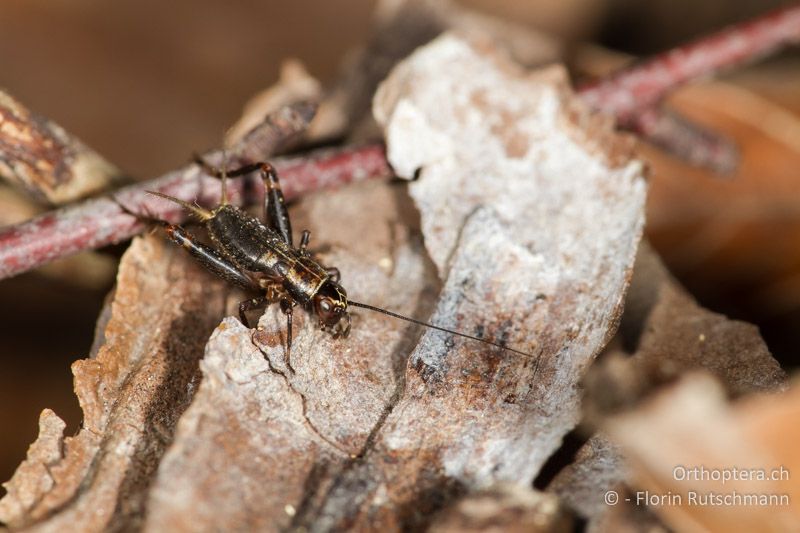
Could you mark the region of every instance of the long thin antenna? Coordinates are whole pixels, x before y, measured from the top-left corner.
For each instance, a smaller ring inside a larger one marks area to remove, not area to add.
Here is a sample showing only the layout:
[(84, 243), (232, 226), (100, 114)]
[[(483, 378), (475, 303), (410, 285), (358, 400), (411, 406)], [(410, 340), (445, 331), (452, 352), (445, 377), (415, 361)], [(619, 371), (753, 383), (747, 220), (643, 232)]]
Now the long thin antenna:
[(525, 356), (532, 359), (538, 359), (535, 355), (511, 348), (498, 343), (463, 333), (438, 326), (408, 317), (370, 305), (348, 300), (348, 305), (367, 309), (413, 323), (431, 328), (437, 330), (466, 338), (487, 344)]
[(159, 192), (147, 190), (146, 193), (166, 199), (180, 205), (194, 214), (204, 221), (214, 218), (214, 215), (209, 211), (185, 201)]
[(227, 205), (227, 155), (225, 149), (222, 149), (222, 158), (221, 181), (221, 198), (220, 205)]

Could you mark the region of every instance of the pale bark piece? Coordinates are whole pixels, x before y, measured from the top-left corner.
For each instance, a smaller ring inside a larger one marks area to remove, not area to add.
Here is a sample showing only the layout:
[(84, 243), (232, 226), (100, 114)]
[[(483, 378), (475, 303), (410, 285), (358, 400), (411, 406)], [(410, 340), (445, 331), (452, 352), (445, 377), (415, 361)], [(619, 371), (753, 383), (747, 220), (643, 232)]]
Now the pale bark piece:
[(710, 375), (697, 373), (688, 376), (635, 411), (614, 418), (608, 422), (607, 429), (612, 438), (620, 443), (633, 464), (637, 489), (631, 497), (648, 500), (651, 509), (673, 529), (681, 531), (794, 531), (800, 523), (800, 483), (793, 474), (800, 466), (800, 458), (796, 445), (796, 421), (800, 406), (800, 388), (794, 387), (785, 394), (753, 396), (731, 406), (726, 400), (723, 388)]
[(289, 524), (293, 508), (302, 502), (305, 480), (324, 473), (325, 465), (341, 463), (343, 455), (336, 447), (320, 438), (318, 431), (304, 415), (306, 398), (292, 390), (286, 374), (272, 367), (253, 340), (251, 332), (235, 319), (227, 318), (212, 335), (201, 364), (203, 380), (191, 407), (180, 421), (176, 440), (160, 467), (158, 480), (151, 493), (146, 529), (152, 531), (226, 531), (263, 530)]
[(0, 90), (0, 175), (26, 191), (37, 200), (57, 204), (62, 204), (93, 194), (125, 179), (122, 173), (113, 165), (55, 123), (32, 112), (14, 98)]
[[(421, 210), (427, 248), (443, 276), (464, 218), (479, 205), (492, 205), (514, 239), (540, 261), (550, 248), (572, 257), (575, 264), (569, 274), (593, 278), (601, 264), (617, 261), (624, 266), (607, 274), (624, 278), (628, 274), (641, 230), (642, 206), (645, 190), (641, 163), (631, 159), (632, 140), (614, 133), (611, 122), (588, 111), (569, 89), (565, 73), (558, 67), (528, 73), (508, 60), (504, 53), (485, 40), (469, 42), (450, 34), (423, 48), (397, 68), (375, 96), (375, 116), (386, 132), (389, 160), (400, 177), (412, 178), (422, 168), (422, 176), (435, 175), (437, 179), (417, 180), (410, 189)], [(579, 256), (596, 258), (581, 264)], [(625, 252), (615, 259), (616, 246)], [(556, 268), (546, 261), (544, 269)]]
[(134, 241), (122, 260), (110, 315), (95, 357), (74, 362), (75, 389), (84, 414), (82, 429), (74, 436), (53, 440), (59, 422), (56, 416), (45, 411), (40, 437), (31, 450), (40, 447), (49, 449), (46, 459), (33, 452), (7, 486), (8, 493), (0, 503), (0, 521), (17, 528), (28, 526), (37, 531), (125, 529), (135, 528), (142, 517), (144, 500), (152, 476), (169, 441), (178, 418), (187, 405), (199, 376), (198, 363), (206, 338), (223, 315), (226, 289), (221, 282), (212, 279), (177, 248), (156, 235)]
[[(319, 492), (324, 492), (364, 449), (403, 387), (406, 358), (419, 336), (420, 328), (370, 311), (355, 309), (350, 338), (335, 340), (317, 328), (316, 320), (299, 307), (295, 312), (291, 356), (286, 359), (286, 318), (274, 305), (263, 316), (258, 330), (248, 330), (229, 318), (212, 337), (201, 365), (204, 377), (192, 404), (181, 421), (173, 444), (161, 466), (148, 505), (147, 531), (249, 530), (253, 528), (277, 530), (297, 524)], [(311, 248), (323, 247), (322, 261), (341, 270), (343, 284), (351, 298), (412, 316), (428, 316), (440, 287), (433, 266), (425, 255), (414, 207), (402, 187), (366, 182), (359, 186), (307, 197), (292, 213), (294, 226), (312, 231)]]
[(493, 17), (448, 0), (382, 0), (377, 3), (371, 38), (362, 50), (358, 50), (346, 64), (341, 79), (321, 104), (317, 118), (310, 127), (311, 137), (336, 137), (346, 134), (355, 140), (373, 137), (377, 134), (370, 110), (371, 101), (378, 86), (386, 77), (394, 66), (414, 51), (448, 30), (489, 35), (499, 46), (509, 50), (515, 61), (530, 67), (536, 67), (556, 61), (562, 56), (561, 44), (556, 40), (525, 25)]
[(39, 434), (37, 440), (29, 447), (25, 461), (19, 466), (11, 480), (3, 484), (8, 494), (0, 502), (0, 517), (10, 525), (15, 526), (15, 518), (24, 516), (27, 510), (36, 506), (39, 500), (52, 489), (55, 482), (49, 471), (50, 467), (57, 464), (63, 457), (63, 435), (66, 424), (51, 409), (44, 409), (41, 414), (39, 420)]
[(360, 461), (355, 462), (309, 510), (304, 523), (320, 530), (342, 527), (418, 527), (430, 519), (428, 514), (455, 496), (501, 481), (529, 483), (578, 417), (577, 379), (613, 331), (641, 232), (645, 186), (638, 163), (627, 158), (629, 142), (613, 133), (611, 124), (595, 119), (571, 97), (561, 70), (526, 75), (485, 42), (477, 48), (453, 36), (443, 36), (414, 54), (394, 70), (375, 97), (375, 114), (386, 130), (390, 161), (401, 176), (420, 175), (410, 189), (421, 212), (426, 246), (446, 283), (431, 322), (503, 343), (535, 355), (525, 356), (428, 330), (410, 358), (404, 392)]
[(439, 515), (429, 529), (430, 533), (465, 533), (469, 532), (498, 533), (566, 532), (574, 530), (574, 524), (570, 516), (565, 512), (556, 496), (536, 491), (524, 486), (504, 484), (493, 487), (466, 497)]

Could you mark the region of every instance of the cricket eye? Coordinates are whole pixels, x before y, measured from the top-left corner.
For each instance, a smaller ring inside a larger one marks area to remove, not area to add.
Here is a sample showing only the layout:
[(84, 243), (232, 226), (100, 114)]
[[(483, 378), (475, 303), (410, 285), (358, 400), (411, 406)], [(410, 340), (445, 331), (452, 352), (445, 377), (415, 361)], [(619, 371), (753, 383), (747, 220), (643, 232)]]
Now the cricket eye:
[(329, 299), (326, 298), (321, 300), (320, 305), (320, 310), (324, 313), (328, 313), (332, 310), (332, 306)]

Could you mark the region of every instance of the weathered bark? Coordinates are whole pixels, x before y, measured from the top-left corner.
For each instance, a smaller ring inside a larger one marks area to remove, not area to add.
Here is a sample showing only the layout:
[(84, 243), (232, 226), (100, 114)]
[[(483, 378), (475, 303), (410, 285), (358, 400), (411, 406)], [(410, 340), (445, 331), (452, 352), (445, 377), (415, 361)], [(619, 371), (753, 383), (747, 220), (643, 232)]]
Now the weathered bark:
[[(30, 526), (41, 531), (123, 529), (134, 527), (141, 519), (150, 483), (163, 453), (171, 441), (175, 423), (189, 401), (199, 378), (198, 365), (207, 336), (222, 317), (227, 290), (221, 282), (214, 280), (159, 236), (152, 236), (134, 242), (120, 268), (117, 288), (101, 346), (94, 357), (74, 363), (75, 388), (84, 413), (82, 428), (76, 436), (63, 438), (63, 422), (47, 411), (41, 419), (42, 435), (32, 447), (27, 460), (7, 485), (8, 495), (0, 501), (0, 521), (15, 528)], [(36, 471), (41, 477), (27, 475), (26, 471)], [(48, 453), (37, 453), (36, 449), (46, 449)]]
[(4, 91), (0, 91), (0, 176), (26, 191), (29, 195), (39, 201), (57, 205), (69, 202), (103, 190), (113, 185), (117, 185), (125, 179), (121, 171), (54, 122), (34, 113)]
[[(767, 348), (755, 326), (728, 318), (700, 307), (667, 271), (655, 252), (645, 242), (638, 254), (617, 341), (589, 370), (585, 379), (584, 421), (587, 426), (602, 428), (578, 450), (573, 462), (564, 467), (546, 489), (560, 496), (567, 505), (588, 522), (589, 531), (642, 531), (661, 522), (643, 506), (622, 499), (637, 485), (619, 444), (611, 440), (605, 430), (610, 416), (621, 413), (645, 411), (644, 401), (681, 376), (699, 370), (709, 371), (717, 377), (730, 395), (740, 396), (746, 394), (783, 390), (786, 386), (786, 376)], [(608, 491), (615, 491), (621, 497), (617, 504), (609, 505), (603, 498)], [(615, 434), (617, 442), (626, 442), (632, 435)]]
[[(723, 377), (734, 394), (782, 387), (784, 376), (753, 329), (701, 309), (653, 260), (638, 264), (645, 281), (634, 285), (621, 335), (634, 355), (609, 352), (588, 381), (588, 422), (607, 431), (593, 436), (542, 495), (529, 487), (581, 417), (581, 388), (586, 370), (616, 332), (642, 229), (645, 189), (642, 165), (631, 157), (631, 140), (614, 132), (612, 122), (594, 115), (572, 92), (560, 67), (526, 73), (473, 28), (465, 36), (442, 35), (397, 65), (374, 97), (374, 112), (387, 140), (387, 158), (401, 178), (417, 178), (410, 186), (373, 182), (305, 198), (292, 211), (295, 229), (310, 229), (322, 263), (340, 268), (351, 300), (368, 303), (523, 351), (525, 355), (351, 307), (355, 319), (350, 339), (335, 340), (317, 328), (316, 317), (297, 309), (291, 355), (286, 352), (286, 319), (275, 306), (267, 310), (254, 331), (229, 316), (241, 295), (212, 278), (159, 236), (137, 238), (122, 260), (116, 293), (100, 320), (96, 356), (75, 364), (76, 389), (85, 413), (84, 428), (74, 437), (63, 437), (64, 423), (47, 410), (40, 419), (40, 434), (0, 502), (0, 519), (13, 527), (44, 531), (141, 529), (147, 531), (404, 529), (527, 526), (553, 531), (568, 526), (564, 502), (594, 528), (631, 524), (631, 506), (608, 507), (598, 503), (603, 491), (637, 486), (611, 437), (630, 447), (641, 471), (663, 481), (664, 465), (652, 456), (658, 445), (635, 434), (649, 429), (648, 413), (667, 422), (652, 433), (668, 441), (667, 427), (686, 433), (672, 412), (639, 405), (658, 385), (700, 365)], [(394, 50), (376, 72), (386, 72), (401, 57)], [(379, 80), (375, 72), (366, 72), (363, 88)], [(609, 421), (608, 416), (628, 408), (635, 411)], [(684, 523), (665, 513), (671, 524)]]

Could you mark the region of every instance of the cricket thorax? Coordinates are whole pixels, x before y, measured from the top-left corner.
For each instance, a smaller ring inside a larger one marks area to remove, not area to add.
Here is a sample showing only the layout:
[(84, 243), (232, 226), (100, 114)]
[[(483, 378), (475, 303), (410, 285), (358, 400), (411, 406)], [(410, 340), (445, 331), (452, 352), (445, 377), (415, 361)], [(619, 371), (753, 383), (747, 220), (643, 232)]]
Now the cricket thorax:
[(296, 249), (287, 244), (275, 231), (267, 227), (254, 217), (234, 206), (228, 205), (219, 208), (208, 222), (208, 230), (212, 240), (229, 258), (249, 271), (271, 273), (282, 280), (282, 284), (286, 291), (301, 305), (308, 304), (321, 286), (328, 280), (329, 276), (325, 269), (310, 257), (302, 254)]

